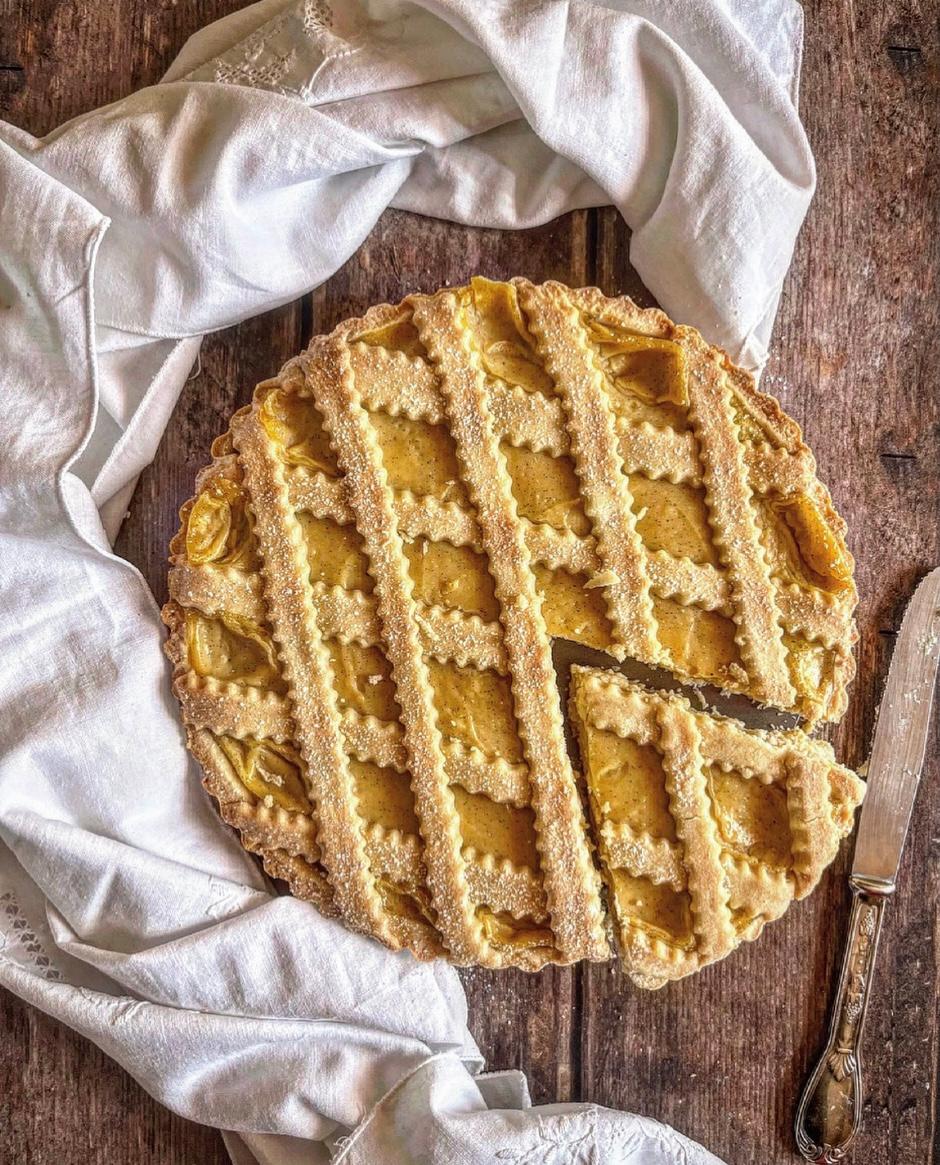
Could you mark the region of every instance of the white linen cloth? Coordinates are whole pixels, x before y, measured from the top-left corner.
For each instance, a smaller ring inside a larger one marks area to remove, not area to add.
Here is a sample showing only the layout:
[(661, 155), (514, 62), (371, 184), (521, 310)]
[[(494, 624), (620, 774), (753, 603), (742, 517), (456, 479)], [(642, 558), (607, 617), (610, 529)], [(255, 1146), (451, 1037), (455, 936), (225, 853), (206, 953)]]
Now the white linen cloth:
[(814, 183), (813, 162), (796, 113), (802, 11), (792, 0), (673, 2), (528, 0), (334, 0), (263, 0), (192, 37), (161, 84), (75, 119), (41, 140), (0, 124), (0, 983), (95, 1040), (161, 1101), (187, 1117), (240, 1133), (227, 1139), (235, 1160), (381, 1162), (714, 1162), (715, 1158), (657, 1123), (585, 1104), (531, 1108), (521, 1073), (482, 1076), (457, 975), (443, 964), (422, 965), (348, 932), (300, 901), (273, 896), (255, 864), (219, 823), (183, 747), (155, 604), (138, 572), (110, 551), (138, 473), (151, 457), (205, 333), (295, 298), (327, 277), (354, 251), (387, 205), (508, 230), (545, 221), (570, 208), (614, 202), (632, 229), (631, 260), (665, 309), (757, 368), (764, 357), (779, 292)]

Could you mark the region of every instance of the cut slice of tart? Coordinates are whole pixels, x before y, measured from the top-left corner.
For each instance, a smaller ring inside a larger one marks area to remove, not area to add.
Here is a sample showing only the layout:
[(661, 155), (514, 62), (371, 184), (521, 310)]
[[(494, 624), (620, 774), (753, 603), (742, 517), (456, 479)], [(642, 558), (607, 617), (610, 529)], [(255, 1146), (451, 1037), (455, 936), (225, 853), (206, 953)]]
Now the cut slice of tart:
[(841, 716), (853, 664), (855, 588), (843, 529), (796, 426), (695, 331), (591, 289), (474, 279), (470, 285), (379, 307), (338, 327), (262, 385), (215, 444), (171, 548), (168, 650), (192, 748), (226, 820), (293, 891), (390, 945), (463, 963), (523, 967), (607, 956), (606, 924), (592, 843), (570, 759), (550, 649), (553, 636), (660, 667), (815, 719)]
[(738, 721), (697, 710), (681, 695), (653, 692), (615, 673), (575, 666), (571, 675), (570, 713), (577, 734), (593, 824), (621, 958), (633, 981), (652, 988), (688, 975), (725, 956), (742, 941), (757, 938), (765, 923), (779, 917), (793, 901), (809, 894), (852, 826), (865, 786), (852, 772), (837, 764), (830, 745), (798, 730), (773, 732), (747, 728)]

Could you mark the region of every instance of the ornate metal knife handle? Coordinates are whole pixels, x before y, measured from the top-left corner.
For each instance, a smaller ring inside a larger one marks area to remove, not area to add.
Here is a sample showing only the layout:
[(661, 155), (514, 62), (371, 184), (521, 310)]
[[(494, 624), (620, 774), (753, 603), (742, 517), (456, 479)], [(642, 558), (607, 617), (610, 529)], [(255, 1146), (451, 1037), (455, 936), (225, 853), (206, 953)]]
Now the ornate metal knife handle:
[(820, 1165), (832, 1165), (843, 1160), (847, 1147), (858, 1131), (861, 1123), (863, 1096), (861, 1069), (861, 1040), (885, 902), (894, 885), (866, 882), (852, 882), (854, 898), (847, 944), (827, 1044), (804, 1089), (795, 1117), (795, 1136), (798, 1149), (804, 1158)]

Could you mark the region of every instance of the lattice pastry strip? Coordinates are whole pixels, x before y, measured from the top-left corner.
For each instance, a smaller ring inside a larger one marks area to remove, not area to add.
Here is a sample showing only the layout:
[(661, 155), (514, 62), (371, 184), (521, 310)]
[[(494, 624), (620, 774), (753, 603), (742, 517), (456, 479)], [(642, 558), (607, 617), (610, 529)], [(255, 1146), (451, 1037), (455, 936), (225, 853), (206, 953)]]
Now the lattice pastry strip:
[(511, 487), (492, 427), (478, 354), (472, 348), (467, 320), (457, 297), (444, 294), (416, 305), (414, 320), (427, 338), (429, 353), (438, 373), (461, 466), (468, 482), (499, 605), (507, 658), (513, 679), (513, 704), (527, 760), (549, 909), (558, 948), (564, 958), (599, 957), (607, 953), (596, 882), (575, 785), (565, 747), (548, 637), (538, 600), (530, 560), (512, 500)]
[(322, 412), (344, 475), (344, 485), (375, 581), (384, 648), (390, 661), (401, 717), (415, 806), (425, 846), (424, 856), (434, 919), (447, 947), (457, 962), (489, 961), (489, 947), (476, 916), (466, 882), (456, 810), (443, 764), (441, 738), (435, 718), (428, 714), (433, 701), (417, 625), (411, 583), (381, 455), (359, 395), (346, 348), (337, 341), (322, 346), (308, 366), (308, 386)]
[[(566, 747), (549, 646), (557, 635), (820, 716), (839, 716), (852, 667), (854, 587), (843, 532), (796, 427), (696, 333), (595, 291), (476, 280), (469, 286), (382, 307), (341, 325), (263, 385), (218, 441), (171, 547), (168, 651), (191, 745), (223, 814), (273, 875), (351, 925), (422, 956), (529, 968), (607, 954), (597, 855), (617, 907), (619, 891), (646, 885), (687, 929), (670, 943), (655, 979), (718, 957), (811, 887), (832, 855), (837, 834), (819, 809), (829, 781), (812, 746), (748, 736), (662, 700), (654, 717), (620, 706), (612, 734), (658, 756), (661, 810), (674, 824), (661, 836), (643, 820), (601, 816), (591, 837)], [(742, 752), (774, 790), (786, 788), (793, 822), (789, 866), (765, 861), (724, 835), (729, 823), (698, 812), (722, 781), (710, 758), (743, 773)], [(649, 938), (640, 922), (623, 923), (614, 913), (629, 962)]]
[(577, 732), (592, 813), (622, 957), (631, 977), (647, 988), (682, 977), (724, 956), (742, 941), (756, 937), (764, 923), (782, 914), (791, 901), (810, 893), (851, 825), (864, 788), (856, 776), (836, 763), (830, 746), (796, 731), (778, 733), (747, 729), (741, 723), (693, 709), (684, 697), (652, 692), (616, 674), (576, 666), (572, 671), (570, 712)]
[(661, 661), (642, 540), (638, 531), (631, 493), (620, 452), (616, 421), (578, 311), (559, 284), (548, 284), (538, 288), (528, 285), (521, 286), (521, 304), (546, 366), (562, 398), (585, 511), (591, 522), (601, 572), (611, 580), (604, 589), (613, 630), (612, 652), (622, 658), (628, 655), (653, 662)]
[(389, 932), (365, 855), (362, 835), (356, 815), (356, 797), (345, 751), (330, 665), (316, 618), (310, 585), (304, 574), (299, 526), (288, 506), (282, 466), (267, 440), (256, 413), (247, 415), (233, 425), (233, 435), (255, 519), (254, 532), (265, 563), (265, 597), (286, 678), (298, 750), (304, 762), (311, 802), (317, 806), (319, 843), (323, 864), (330, 876), (337, 905), (351, 924), (387, 939)]

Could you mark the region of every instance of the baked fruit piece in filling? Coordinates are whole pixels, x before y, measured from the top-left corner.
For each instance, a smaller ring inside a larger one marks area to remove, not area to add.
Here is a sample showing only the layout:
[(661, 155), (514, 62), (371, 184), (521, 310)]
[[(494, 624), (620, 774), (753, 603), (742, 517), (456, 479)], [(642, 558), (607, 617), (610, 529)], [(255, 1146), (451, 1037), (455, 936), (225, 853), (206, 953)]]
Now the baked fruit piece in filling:
[(420, 956), (525, 968), (608, 955), (607, 924), (589, 829), (568, 752), (550, 652), (552, 636), (666, 668), (686, 680), (711, 683), (814, 719), (839, 718), (852, 672), (855, 592), (843, 528), (795, 424), (696, 332), (592, 289), (475, 279), (470, 285), (373, 309), (320, 338), (257, 391), (214, 447), (171, 547), (168, 651), (192, 749), (223, 814), (272, 874), (349, 925)]

